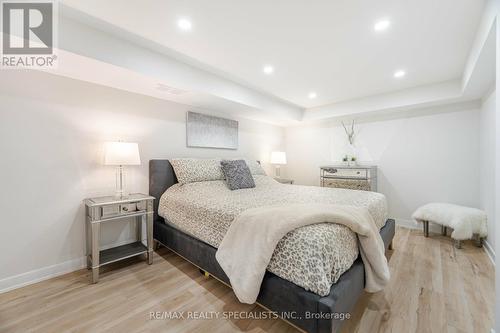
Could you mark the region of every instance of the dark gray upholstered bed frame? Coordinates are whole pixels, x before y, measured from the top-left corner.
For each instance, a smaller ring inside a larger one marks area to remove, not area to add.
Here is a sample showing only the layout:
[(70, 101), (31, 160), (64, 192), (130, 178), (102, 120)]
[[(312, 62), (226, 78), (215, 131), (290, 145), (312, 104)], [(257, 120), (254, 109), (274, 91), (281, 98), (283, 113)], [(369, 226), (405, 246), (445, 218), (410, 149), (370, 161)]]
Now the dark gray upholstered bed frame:
[[(363, 261), (359, 257), (350, 269), (344, 273), (332, 287), (329, 295), (323, 297), (302, 288), (269, 272), (266, 272), (257, 301), (259, 305), (276, 312), (289, 322), (303, 330), (316, 333), (337, 332), (342, 324), (342, 320), (336, 319), (333, 314), (346, 313), (352, 310), (363, 291), (365, 282)], [(230, 281), (214, 257), (217, 249), (177, 229), (158, 215), (158, 206), (160, 197), (171, 186), (177, 182), (175, 174), (171, 165), (168, 160), (150, 160), (150, 176), (149, 194), (155, 197), (154, 208), (154, 240), (180, 255), (211, 275), (229, 285)], [(395, 231), (395, 221), (389, 218), (380, 232), (385, 244), (386, 249), (392, 241)]]

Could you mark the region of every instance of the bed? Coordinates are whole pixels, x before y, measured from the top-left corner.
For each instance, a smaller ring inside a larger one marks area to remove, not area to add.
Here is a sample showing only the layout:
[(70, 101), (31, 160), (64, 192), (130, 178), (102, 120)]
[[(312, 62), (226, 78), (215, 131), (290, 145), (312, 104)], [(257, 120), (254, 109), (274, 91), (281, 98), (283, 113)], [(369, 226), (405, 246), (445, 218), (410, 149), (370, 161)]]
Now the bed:
[[(156, 241), (169, 248), (224, 283), (229, 284), (228, 278), (215, 259), (216, 248), (232, 218), (244, 209), (265, 203), (276, 203), (277, 201), (296, 202), (325, 200), (318, 196), (325, 190), (313, 187), (302, 187), (279, 184), (267, 176), (255, 177), (257, 189), (252, 191), (240, 191), (238, 195), (224, 196), (224, 190), (220, 187), (220, 193), (216, 193), (221, 184), (216, 182), (196, 184), (192, 186), (179, 186), (171, 164), (168, 160), (151, 160), (150, 165), (150, 195), (155, 196), (154, 237)], [(280, 270), (280, 265), (272, 266), (272, 261), (264, 278), (257, 302), (264, 307), (280, 314), (283, 318), (299, 328), (309, 332), (337, 332), (343, 321), (332, 314), (342, 314), (350, 311), (363, 291), (364, 283), (364, 271), (363, 264), (358, 255), (356, 247), (348, 237), (339, 237), (339, 243), (344, 242), (343, 247), (353, 248), (342, 255), (343, 262), (337, 262), (332, 274), (317, 290), (314, 285), (305, 284), (310, 278), (286, 273), (290, 269)], [(360, 198), (381, 228), (380, 233), (387, 249), (392, 240), (395, 228), (393, 219), (386, 219), (386, 212), (375, 195), (362, 194), (352, 197), (353, 191), (347, 191), (341, 195), (331, 195), (332, 203), (351, 204)], [(300, 231), (297, 236), (291, 235), (283, 245), (282, 253), (286, 253), (288, 247), (293, 246), (294, 238), (300, 239)], [(194, 192), (206, 197), (208, 192), (212, 194), (207, 202), (193, 198)], [(341, 236), (348, 234), (340, 226), (335, 228), (329, 228)], [(303, 271), (307, 261), (299, 261), (297, 271)], [(262, 193), (258, 188), (274, 189)], [(194, 211), (189, 209), (189, 204), (195, 207)], [(323, 287), (326, 282), (329, 288)]]

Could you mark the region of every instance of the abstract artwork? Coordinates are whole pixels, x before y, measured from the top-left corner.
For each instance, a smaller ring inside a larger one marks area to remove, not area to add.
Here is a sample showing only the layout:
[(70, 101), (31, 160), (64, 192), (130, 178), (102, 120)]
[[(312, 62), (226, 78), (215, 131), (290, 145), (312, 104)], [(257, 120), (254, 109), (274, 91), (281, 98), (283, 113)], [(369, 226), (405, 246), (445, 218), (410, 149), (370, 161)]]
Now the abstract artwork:
[(238, 122), (234, 120), (223, 118), (192, 112), (187, 112), (187, 146), (190, 147), (216, 148), (225, 149), (232, 149), (236, 150), (238, 147)]

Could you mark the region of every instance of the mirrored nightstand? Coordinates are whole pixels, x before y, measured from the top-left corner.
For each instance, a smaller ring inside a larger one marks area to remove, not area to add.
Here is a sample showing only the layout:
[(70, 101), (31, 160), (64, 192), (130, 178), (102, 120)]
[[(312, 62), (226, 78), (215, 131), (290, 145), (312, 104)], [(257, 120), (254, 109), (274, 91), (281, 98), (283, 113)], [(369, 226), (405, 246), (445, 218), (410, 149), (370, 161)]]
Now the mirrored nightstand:
[[(123, 198), (118, 198), (111, 196), (85, 199), (86, 211), (87, 267), (92, 269), (91, 282), (94, 283), (98, 282), (100, 267), (117, 261), (143, 254), (147, 255), (148, 264), (152, 264), (153, 252), (153, 203), (154, 197), (142, 194), (131, 194)], [(137, 241), (120, 246), (103, 250), (99, 249), (100, 231), (101, 223), (116, 221), (128, 222), (131, 218), (135, 218), (137, 226)], [(147, 243), (146, 247), (142, 242), (142, 222), (146, 222)]]
[(290, 179), (289, 179), (274, 177), (275, 180), (283, 184), (293, 184), (294, 182), (294, 180)]

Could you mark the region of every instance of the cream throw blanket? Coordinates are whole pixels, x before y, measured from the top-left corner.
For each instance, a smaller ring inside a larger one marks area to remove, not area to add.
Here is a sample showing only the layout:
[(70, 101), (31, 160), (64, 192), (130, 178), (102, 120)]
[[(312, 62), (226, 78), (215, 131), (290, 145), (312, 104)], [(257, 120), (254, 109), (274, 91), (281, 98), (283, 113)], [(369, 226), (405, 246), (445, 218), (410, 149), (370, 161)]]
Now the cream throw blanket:
[(269, 206), (246, 210), (233, 221), (217, 251), (216, 258), (230, 280), (232, 288), (240, 302), (252, 304), (256, 301), (265, 272), (278, 242), (290, 231), (307, 225), (327, 222), (340, 224), (346, 226), (358, 235), (361, 256), (365, 266), (365, 290), (369, 292), (376, 292), (382, 290), (389, 280), (390, 274), (386, 257), (384, 244), (373, 219), (366, 208), (339, 205), (319, 204), (295, 204), (297, 205)]

